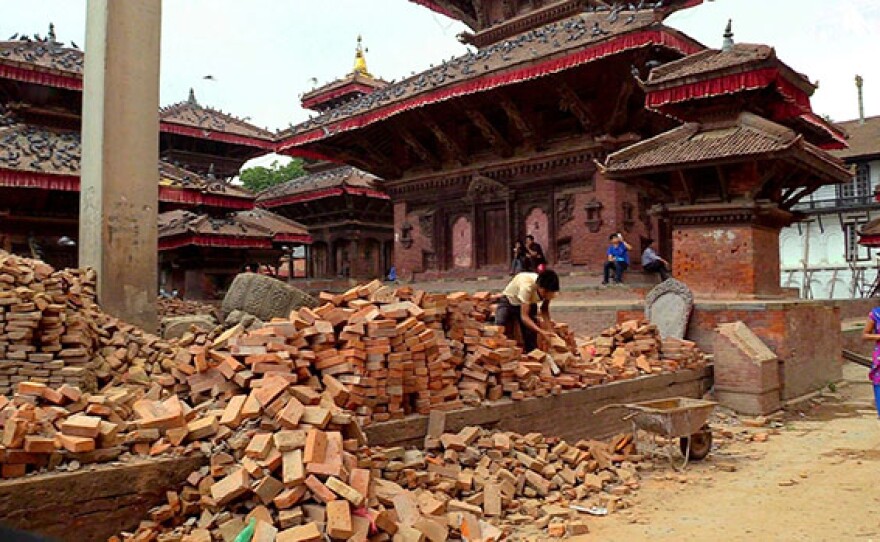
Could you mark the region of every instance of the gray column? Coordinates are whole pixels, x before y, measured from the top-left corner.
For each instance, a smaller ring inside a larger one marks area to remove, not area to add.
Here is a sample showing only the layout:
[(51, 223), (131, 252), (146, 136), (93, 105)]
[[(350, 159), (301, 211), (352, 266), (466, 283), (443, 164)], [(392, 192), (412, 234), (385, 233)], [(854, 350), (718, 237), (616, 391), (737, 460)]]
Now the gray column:
[(83, 147), (81, 187), (79, 265), (94, 267), (98, 273), (98, 300), (107, 312), (149, 330), (156, 328), (158, 166), (159, 82), (161, 19), (161, 0), (88, 0), (82, 131)]

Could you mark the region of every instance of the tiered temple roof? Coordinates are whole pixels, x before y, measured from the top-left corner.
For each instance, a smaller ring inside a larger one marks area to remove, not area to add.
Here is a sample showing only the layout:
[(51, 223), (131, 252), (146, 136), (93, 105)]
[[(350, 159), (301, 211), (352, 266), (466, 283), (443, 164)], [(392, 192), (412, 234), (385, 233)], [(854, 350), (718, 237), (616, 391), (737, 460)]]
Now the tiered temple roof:
[(714, 114), (727, 115), (732, 108), (747, 108), (803, 132), (810, 141), (829, 149), (840, 149), (846, 146), (844, 135), (836, 128), (813, 113), (809, 100), (817, 87), (803, 75), (793, 70), (779, 59), (774, 48), (758, 44), (734, 44), (728, 26), (728, 44), (721, 49), (708, 49), (653, 69), (644, 85), (647, 92), (646, 106), (683, 121), (688, 121)]
[[(743, 112), (735, 120), (706, 123), (691, 122), (647, 140), (635, 144), (609, 156), (606, 164), (608, 172), (616, 178), (647, 175), (661, 171), (706, 167), (748, 158), (754, 161), (783, 158), (801, 166), (806, 172), (818, 171), (843, 183), (852, 175), (840, 161), (804, 140), (802, 136), (791, 129), (748, 112)], [(792, 180), (797, 184), (804, 182), (803, 176)]]
[(386, 81), (373, 76), (368, 69), (361, 36), (358, 36), (353, 70), (346, 76), (309, 91), (301, 96), (301, 104), (303, 108), (323, 112), (373, 92), (388, 85)]
[(191, 136), (199, 138), (253, 146), (263, 149), (268, 149), (273, 138), (273, 133), (267, 130), (259, 128), (245, 120), (212, 108), (201, 105), (196, 99), (192, 88), (188, 100), (160, 108), (160, 131), (164, 132)]
[[(78, 131), (30, 125), (18, 122), (14, 115), (0, 107), (0, 187), (67, 191), (78, 192), (80, 185), (81, 136)], [(196, 173), (164, 161), (159, 162), (159, 200), (164, 203), (232, 209), (251, 209), (254, 204), (254, 195), (227, 182)]]
[(377, 178), (356, 168), (348, 166), (344, 166), (308, 175), (269, 188), (260, 193), (257, 198), (257, 204), (262, 207), (270, 208), (344, 194), (359, 195), (381, 199), (389, 199), (387, 195), (379, 190), (377, 186)]
[(356, 130), (405, 112), (471, 94), (484, 93), (492, 89), (527, 81), (567, 70), (623, 51), (651, 46), (663, 46), (677, 51), (684, 55), (702, 50), (703, 46), (677, 31), (661, 25), (662, 15), (649, 9), (630, 11), (624, 10), (610, 21), (608, 12), (584, 13), (525, 32), (510, 39), (444, 62), (423, 72), (387, 86), (357, 100), (340, 106), (279, 134), (277, 150), (294, 154), (309, 155), (309, 145), (351, 130)]
[(7, 79), (72, 90), (82, 90), (84, 53), (75, 47), (68, 47), (55, 40), (54, 29), (50, 26), (50, 33), (44, 38), (37, 36), (23, 36), (19, 38), (17, 34), (10, 41), (0, 41), (0, 79)]
[(173, 250), (188, 246), (214, 248), (271, 249), (277, 243), (310, 243), (311, 239), (305, 227), (294, 221), (273, 214), (264, 210), (256, 210), (236, 212), (220, 218), (197, 214), (187, 210), (176, 210), (160, 214), (158, 220), (160, 251)]
[[(511, 0), (409, 0), (412, 2), (454, 19), (459, 20), (477, 33), (464, 33), (459, 37), (462, 41), (482, 47), (502, 40), (528, 29), (559, 20), (587, 10), (602, 13), (612, 19), (618, 17), (628, 4), (623, 3), (612, 3), (601, 0), (532, 0), (528, 2), (518, 2)], [(628, 6), (661, 11), (666, 13), (700, 4), (703, 0), (668, 0), (664, 2), (650, 1), (630, 2)]]

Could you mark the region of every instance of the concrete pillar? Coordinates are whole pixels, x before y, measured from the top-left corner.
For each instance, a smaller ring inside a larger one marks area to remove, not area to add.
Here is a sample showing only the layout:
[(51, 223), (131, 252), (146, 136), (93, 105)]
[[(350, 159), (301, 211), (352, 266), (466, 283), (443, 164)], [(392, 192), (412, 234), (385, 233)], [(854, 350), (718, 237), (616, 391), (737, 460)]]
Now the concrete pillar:
[(156, 328), (158, 164), (160, 34), (161, 30), (161, 0), (88, 0), (82, 131), (83, 147), (80, 216), (80, 265), (94, 267), (98, 273), (98, 300), (107, 312), (149, 330)]

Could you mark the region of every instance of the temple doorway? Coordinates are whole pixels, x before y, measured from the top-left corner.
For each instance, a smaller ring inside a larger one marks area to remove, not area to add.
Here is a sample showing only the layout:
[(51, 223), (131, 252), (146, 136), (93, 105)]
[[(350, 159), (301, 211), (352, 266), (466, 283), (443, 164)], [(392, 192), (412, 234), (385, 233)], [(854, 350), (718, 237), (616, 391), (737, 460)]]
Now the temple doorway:
[(461, 216), (453, 222), (452, 233), (452, 253), (453, 267), (459, 269), (464, 269), (471, 268), (473, 263), (472, 252), (473, 254), (473, 228), (471, 222), (467, 217)]

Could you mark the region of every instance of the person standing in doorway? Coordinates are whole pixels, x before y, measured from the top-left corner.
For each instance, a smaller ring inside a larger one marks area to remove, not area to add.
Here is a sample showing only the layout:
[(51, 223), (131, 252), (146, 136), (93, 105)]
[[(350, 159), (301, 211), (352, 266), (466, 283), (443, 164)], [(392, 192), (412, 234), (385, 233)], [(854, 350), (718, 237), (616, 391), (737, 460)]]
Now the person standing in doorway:
[(630, 263), (629, 252), (633, 248), (623, 238), (622, 234), (616, 233), (609, 236), (610, 245), (607, 251), (607, 260), (604, 267), (603, 274), (603, 285), (608, 285), (611, 273), (613, 270), (615, 283), (622, 284), (623, 274), (627, 269)]
[(641, 262), (644, 270), (650, 273), (659, 273), (661, 277), (661, 281), (666, 281), (671, 275), (669, 270), (670, 266), (668, 262), (659, 256), (656, 252), (653, 247), (654, 240), (649, 238), (645, 242), (645, 248), (642, 254)]
[(866, 325), (863, 332), (863, 339), (875, 342), (875, 344), (872, 355), (872, 365), (868, 375), (873, 387), (875, 403), (875, 407), (878, 413), (878, 418), (880, 418), (880, 307), (876, 307), (870, 313)]
[(539, 272), (543, 271), (546, 266), (546, 258), (544, 254), (542, 246), (536, 242), (534, 236), (530, 234), (526, 238), (526, 242), (525, 246), (527, 266), (524, 268), (528, 271)]
[(525, 247), (522, 242), (518, 240), (513, 247), (511, 264), (510, 275), (514, 276), (524, 270), (526, 255)]

